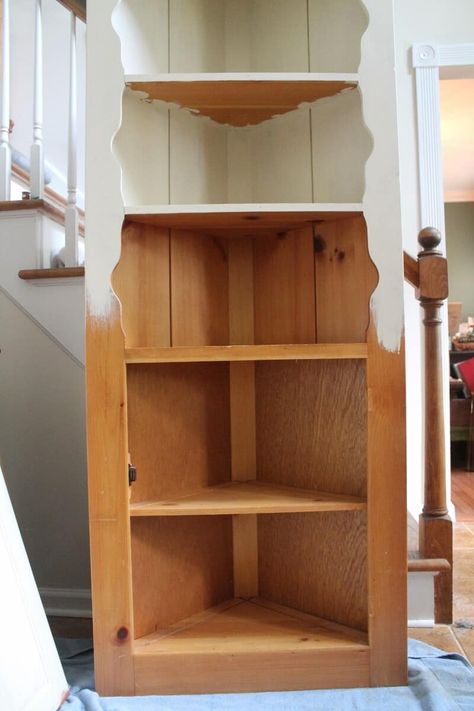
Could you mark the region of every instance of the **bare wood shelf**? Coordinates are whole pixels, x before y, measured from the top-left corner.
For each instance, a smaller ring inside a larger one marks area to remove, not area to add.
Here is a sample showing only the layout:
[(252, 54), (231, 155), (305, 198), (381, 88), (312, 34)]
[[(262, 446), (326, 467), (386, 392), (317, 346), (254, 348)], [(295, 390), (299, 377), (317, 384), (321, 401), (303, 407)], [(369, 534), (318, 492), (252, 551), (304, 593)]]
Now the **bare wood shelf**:
[(270, 514), (279, 513), (364, 510), (367, 506), (366, 499), (290, 487), (286, 487), (253, 481), (235, 482), (206, 488), (189, 496), (169, 500), (137, 503), (129, 505), (131, 517), (158, 516), (230, 515), (247, 514)]
[[(180, 674), (181, 693), (198, 693), (209, 686), (203, 684), (203, 664), (211, 681), (212, 692), (266, 690), (279, 689), (281, 682), (275, 672), (276, 667), (285, 669), (285, 688), (328, 688), (339, 685), (342, 675), (350, 687), (368, 685), (369, 647), (364, 633), (257, 598), (250, 600), (234, 599), (228, 601), (164, 630), (136, 640), (134, 646), (136, 693), (145, 694), (158, 688), (154, 693), (172, 693), (176, 686), (176, 675)], [(236, 656), (239, 660), (238, 670), (235, 663)], [(159, 664), (159, 681), (156, 673)]]
[(254, 345), (208, 346), (183, 347), (129, 348), (125, 350), (126, 363), (132, 364), (185, 362), (251, 361), (286, 360), (321, 360), (344, 359), (367, 359), (367, 343), (347, 343), (325, 344), (312, 344)]
[(336, 95), (342, 91), (355, 88), (359, 82), (357, 74), (307, 73), (256, 73), (252, 74), (234, 73), (219, 74), (167, 74), (126, 76), (125, 81), (132, 90), (145, 92), (151, 100), (159, 100), (175, 104), (212, 119), (216, 122), (240, 127), (248, 125), (255, 125), (271, 118), (297, 109), (300, 105)]
[(250, 236), (263, 232), (275, 233), (275, 231), (282, 232), (324, 222), (330, 222), (360, 216), (364, 213), (360, 203), (288, 203), (230, 204), (134, 205), (125, 206), (125, 216), (128, 221), (172, 229), (203, 231), (218, 236), (233, 236), (237, 235)]

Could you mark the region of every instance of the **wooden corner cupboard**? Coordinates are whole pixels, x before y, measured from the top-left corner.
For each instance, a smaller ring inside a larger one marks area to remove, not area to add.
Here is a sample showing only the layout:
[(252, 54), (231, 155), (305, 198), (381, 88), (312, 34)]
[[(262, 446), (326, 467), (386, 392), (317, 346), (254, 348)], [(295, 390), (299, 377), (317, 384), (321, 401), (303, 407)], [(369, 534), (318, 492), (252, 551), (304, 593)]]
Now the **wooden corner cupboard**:
[(371, 298), (383, 276), (370, 258), (364, 199), (364, 168), (372, 147), (363, 119), (357, 69), (366, 18), (357, 2), (234, 0), (107, 1), (87, 14), (91, 59), (102, 41), (108, 50), (98, 74), (109, 79), (108, 98), (91, 88), (89, 167), (87, 286), (88, 309), (87, 346), (89, 486), (95, 652), (97, 688), (103, 695), (204, 693), (406, 684), (406, 583), (403, 356), (380, 345)]

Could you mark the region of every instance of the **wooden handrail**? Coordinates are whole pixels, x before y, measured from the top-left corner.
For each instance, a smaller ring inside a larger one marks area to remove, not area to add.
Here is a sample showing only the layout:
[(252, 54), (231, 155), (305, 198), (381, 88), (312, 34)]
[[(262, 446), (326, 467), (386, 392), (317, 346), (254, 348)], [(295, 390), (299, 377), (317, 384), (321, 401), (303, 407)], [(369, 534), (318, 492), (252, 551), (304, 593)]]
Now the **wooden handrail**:
[[(423, 311), (424, 339), (424, 448), (425, 455), (424, 474), (424, 503), (419, 522), (419, 548), (421, 557), (425, 559), (445, 559), (452, 567), (452, 523), (448, 513), (446, 491), (445, 425), (443, 399), (441, 309), (448, 293), (447, 261), (439, 249), (441, 235), (437, 229), (429, 227), (421, 231), (418, 238), (421, 249), (416, 260), (404, 252), (405, 279), (415, 287), (417, 298)], [(452, 568), (440, 572), (435, 581), (435, 617), (437, 623), (450, 623), (452, 619)]]
[(85, 0), (58, 0), (58, 2), (68, 9), (77, 17), (86, 23), (86, 4)]
[(417, 260), (405, 251), (404, 251), (403, 255), (404, 261), (404, 277), (406, 281), (412, 285), (416, 290), (419, 286), (419, 271), (418, 264)]

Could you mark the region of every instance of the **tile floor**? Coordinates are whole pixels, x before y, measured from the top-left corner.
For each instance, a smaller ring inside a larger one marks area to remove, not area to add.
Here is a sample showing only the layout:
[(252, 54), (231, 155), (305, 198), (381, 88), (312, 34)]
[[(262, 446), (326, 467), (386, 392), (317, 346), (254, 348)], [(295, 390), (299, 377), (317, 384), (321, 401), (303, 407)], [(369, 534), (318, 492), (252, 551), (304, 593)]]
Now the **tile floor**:
[(456, 507), (457, 522), (454, 526), (454, 563), (453, 567), (454, 577), (453, 584), (454, 590), (453, 625), (438, 625), (433, 629), (410, 628), (408, 632), (410, 636), (447, 651), (460, 653), (467, 657), (474, 666), (474, 473), (453, 473), (453, 500)]

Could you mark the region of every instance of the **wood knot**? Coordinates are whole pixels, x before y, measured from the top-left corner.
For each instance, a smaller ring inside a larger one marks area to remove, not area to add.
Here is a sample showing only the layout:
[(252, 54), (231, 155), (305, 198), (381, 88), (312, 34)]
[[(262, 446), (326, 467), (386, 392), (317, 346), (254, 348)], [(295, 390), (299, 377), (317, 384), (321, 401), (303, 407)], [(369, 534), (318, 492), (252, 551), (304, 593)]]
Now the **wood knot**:
[(324, 239), (319, 235), (315, 235), (314, 238), (314, 252), (317, 253), (321, 253), (325, 251), (326, 247), (326, 243)]
[(117, 630), (116, 637), (118, 642), (124, 642), (127, 640), (129, 633), (128, 629), (124, 626), (122, 626)]

